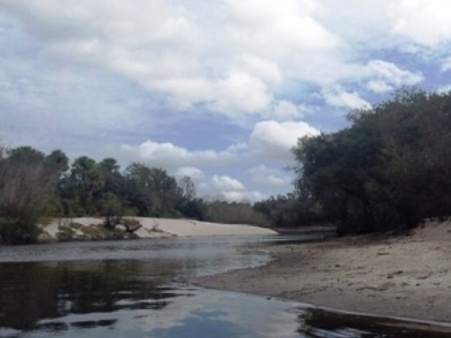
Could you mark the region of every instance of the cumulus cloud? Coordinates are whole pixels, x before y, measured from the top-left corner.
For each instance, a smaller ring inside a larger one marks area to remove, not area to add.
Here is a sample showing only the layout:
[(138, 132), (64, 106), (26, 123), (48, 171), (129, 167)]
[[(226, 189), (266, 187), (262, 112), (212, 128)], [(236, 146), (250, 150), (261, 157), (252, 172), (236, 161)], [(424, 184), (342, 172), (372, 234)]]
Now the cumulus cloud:
[(281, 76), (276, 64), (263, 58), (249, 55), (242, 58), (247, 70), (234, 69), (232, 62), (229, 67), (218, 60), (220, 52), (215, 44), (220, 42), (206, 44), (209, 39), (203, 28), (198, 15), (194, 15), (196, 7), (188, 9), (182, 5), (172, 5), (161, 0), (151, 1), (139, 0), (138, 4), (112, 0), (106, 8), (96, 1), (81, 1), (76, 4), (68, 5), (55, 0), (37, 1), (18, 1), (2, 4), (2, 8), (14, 14), (42, 46), (47, 53), (62, 56), (68, 61), (103, 67), (137, 83), (147, 90), (158, 93), (166, 94), (169, 102), (177, 107), (188, 108), (195, 104), (207, 104), (217, 112), (226, 114), (255, 113), (264, 110), (272, 100), (266, 82), (275, 83), (280, 82)]
[(348, 43), (352, 43), (354, 46), (359, 43), (370, 44), (380, 49), (382, 43), (386, 43), (390, 27), (390, 21), (387, 17), (387, 7), (394, 2), (391, 0), (363, 1), (353, 0), (319, 0), (323, 6), (322, 15), (322, 22), (327, 22), (327, 26), (329, 30), (334, 32)]
[(389, 9), (389, 16), (392, 21), (392, 29), (394, 33), (401, 35), (416, 43), (427, 46), (432, 46), (451, 40), (451, 21), (449, 17), (449, 1), (445, 0), (401, 0), (391, 5)]
[(339, 43), (339, 39), (321, 25), (314, 17), (315, 12), (320, 8), (318, 2), (313, 0), (285, 0), (283, 6), (279, 3), (269, 0), (225, 0), (230, 12), (230, 21), (228, 27), (233, 39), (249, 49), (267, 55), (276, 55), (298, 50), (321, 49), (334, 47)]
[(283, 100), (275, 102), (270, 113), (271, 117), (278, 120), (288, 120), (297, 119), (303, 117), (311, 110), (305, 105), (296, 105), (290, 101)]
[[(54, 144), (74, 154), (86, 153), (100, 159), (105, 149), (117, 149), (124, 144), (119, 152), (108, 154), (121, 157), (126, 161), (144, 161), (150, 165), (168, 168), (177, 175), (190, 176), (198, 183), (206, 183), (210, 193), (224, 196), (257, 196), (259, 192), (249, 192), (246, 187), (254, 183), (264, 186), (282, 187), (283, 173), (270, 169), (273, 163), (291, 160), (290, 150), (299, 137), (319, 131), (304, 122), (296, 122), (307, 118), (332, 130), (343, 123), (338, 112), (368, 106), (375, 93), (385, 93), (403, 85), (415, 85), (424, 81), (428, 87), (449, 88), (443, 73), (434, 78), (434, 70), (451, 71), (451, 62), (445, 46), (451, 37), (451, 21), (446, 17), (448, 5), (444, 0), (380, 0), (370, 3), (354, 0), (285, 0), (281, 2), (270, 0), (170, 0), (108, 1), (108, 6), (97, 0), (62, 1), (58, 0), (0, 0), (0, 116), (0, 133), (15, 144), (27, 143), (39, 147), (45, 142), (48, 151)], [(208, 137), (217, 133), (220, 140), (245, 141), (224, 149), (198, 135), (186, 147), (178, 137), (195, 124), (197, 129), (212, 128)], [(220, 175), (213, 179), (211, 166), (221, 166), (225, 177), (236, 179), (227, 166), (238, 162), (243, 167), (239, 179), (245, 189), (223, 190), (218, 186), (228, 180)], [(418, 62), (418, 55), (398, 54), (407, 47), (428, 52), (428, 64)], [(169, 142), (143, 141), (150, 135), (161, 140), (168, 134)], [(266, 164), (259, 170), (248, 172), (246, 166), (255, 168), (261, 159)], [(200, 128), (199, 121), (213, 122)], [(320, 108), (322, 115), (312, 116)], [(326, 113), (333, 110), (333, 118)]]
[(199, 193), (207, 199), (214, 200), (234, 201), (241, 202), (254, 202), (262, 199), (264, 195), (256, 191), (249, 191), (241, 181), (227, 175), (213, 175), (213, 176), (199, 184)]
[(245, 66), (251, 74), (253, 74), (267, 83), (277, 85), (282, 82), (282, 76), (281, 71), (279, 67), (276, 63), (271, 61), (267, 59), (252, 55), (244, 55), (242, 59)]
[(282, 175), (279, 170), (268, 168), (266, 165), (262, 164), (252, 168), (248, 171), (251, 176), (252, 181), (256, 183), (261, 186), (267, 186), (271, 187), (282, 186), (286, 185), (290, 183), (290, 179), (286, 177), (288, 175)]
[[(108, 8), (95, 1), (81, 1), (68, 5), (56, 0), (18, 0), (13, 2), (0, 2), (2, 9), (14, 15), (40, 45), (45, 54), (64, 58), (68, 62), (101, 67), (137, 83), (150, 92), (160, 94), (174, 107), (187, 109), (195, 105), (204, 105), (213, 111), (233, 117), (242, 114), (263, 114), (271, 108), (274, 88), (284, 81), (279, 60), (260, 50), (276, 51), (279, 58), (298, 50), (314, 50), (337, 46), (338, 39), (313, 18), (319, 7), (315, 0), (289, 0), (282, 6), (272, 1), (236, 0), (217, 1), (213, 4), (207, 5), (194, 2), (189, 6), (179, 3), (171, 3), (160, 0), (149, 1), (141, 0), (132, 3), (115, 0), (110, 1)], [(213, 9), (219, 5), (227, 15), (218, 15)], [(221, 40), (213, 39), (211, 34), (222, 36)], [(236, 62), (236, 55), (240, 55), (240, 62)], [(215, 20), (213, 30), (210, 24)]]
[(215, 196), (216, 199), (230, 201), (234, 201), (247, 203), (251, 203), (259, 201), (265, 198), (265, 195), (261, 194), (260, 192), (254, 191), (229, 191), (227, 192), (223, 192), (218, 195)]
[(367, 83), (367, 88), (373, 92), (378, 93), (384, 93), (393, 90), (393, 87), (388, 84), (385, 81), (381, 80), (372, 80)]
[(403, 70), (396, 65), (392, 63), (380, 60), (371, 60), (367, 65), (370, 75), (374, 78), (379, 79), (380, 84), (384, 81), (386, 85), (390, 87), (393, 86), (398, 87), (402, 85), (413, 85), (418, 83), (423, 80), (422, 74), (418, 73), (414, 73), (407, 70)]
[(121, 150), (131, 159), (145, 161), (154, 166), (160, 166), (166, 168), (171, 168), (183, 166), (190, 166), (194, 164), (201, 165), (223, 165), (231, 162), (235, 160), (238, 155), (234, 152), (234, 148), (222, 151), (208, 150), (202, 150), (192, 151), (169, 142), (160, 143), (148, 140), (138, 146), (122, 145)]
[(249, 139), (249, 145), (252, 151), (264, 155), (271, 159), (283, 160), (287, 160), (291, 159), (291, 148), (297, 144), (297, 140), (302, 137), (308, 135), (318, 135), (319, 131), (304, 122), (297, 122), (291, 121), (279, 122), (272, 120), (257, 123), (254, 127)]
[(244, 190), (244, 186), (239, 180), (232, 178), (228, 176), (221, 176), (215, 175), (211, 178), (210, 182), (211, 186), (221, 191), (242, 191)]
[(266, 85), (259, 79), (251, 76), (244, 72), (233, 72), (224, 79), (217, 82), (216, 86), (216, 99), (211, 106), (212, 109), (228, 113), (234, 113), (238, 112), (251, 113), (261, 112), (268, 107), (271, 101), (271, 96)]
[(322, 91), (322, 95), (328, 104), (337, 107), (343, 108), (356, 109), (366, 107), (371, 107), (370, 103), (360, 97), (360, 95), (355, 91), (348, 92), (341, 88), (337, 86), (338, 87), (327, 88)]
[(193, 181), (198, 182), (204, 179), (206, 177), (205, 176), (204, 172), (200, 169), (196, 167), (180, 167), (175, 170), (175, 175), (177, 178), (190, 177)]
[[(45, 55), (55, 56), (68, 62), (100, 67), (133, 82), (179, 109), (189, 109), (195, 106), (201, 106), (217, 113), (233, 118), (246, 114), (268, 117), (269, 110), (277, 120), (301, 118), (302, 109), (276, 97), (279, 89), (285, 81), (308, 82), (331, 86), (342, 80), (356, 80), (369, 75), (361, 71), (361, 67), (346, 61), (343, 52), (347, 47), (335, 30), (328, 29), (322, 20), (331, 18), (334, 6), (326, 1), (308, 0), (285, 0), (283, 4), (268, 0), (217, 0), (210, 3), (195, 1), (189, 3), (140, 0), (133, 2), (111, 0), (106, 8), (97, 1), (82, 0), (68, 5), (55, 0), (0, 1), (1, 8), (14, 16), (35, 40)], [(402, 76), (403, 82), (417, 83), (419, 77), (383, 63), (373, 62), (367, 66), (376, 78), (369, 78), (367, 88), (378, 93), (397, 85), (398, 81), (391, 82), (386, 77)], [(352, 107), (364, 103), (353, 93), (337, 93), (328, 100), (336, 106)], [(374, 6), (379, 16), (387, 5), (383, 5)]]

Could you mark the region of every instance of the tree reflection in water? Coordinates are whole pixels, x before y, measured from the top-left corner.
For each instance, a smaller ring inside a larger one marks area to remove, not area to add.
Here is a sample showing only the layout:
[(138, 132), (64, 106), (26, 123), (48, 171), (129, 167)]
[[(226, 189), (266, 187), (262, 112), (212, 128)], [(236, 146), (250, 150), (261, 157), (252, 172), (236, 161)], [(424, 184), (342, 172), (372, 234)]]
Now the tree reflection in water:
[(400, 337), (413, 338), (417, 337), (440, 338), (450, 337), (451, 333), (451, 327), (439, 325), (435, 326), (430, 323), (426, 323), (416, 322), (391, 318), (384, 318), (368, 315), (363, 315), (330, 311), (312, 307), (306, 309), (300, 313), (299, 318), (300, 326), (298, 332), (307, 337), (362, 337), (367, 338), (380, 337), (391, 338)]
[[(56, 331), (67, 329), (67, 325), (59, 322), (48, 322), (49, 319), (55, 319), (73, 314), (110, 313), (122, 310), (148, 309), (159, 310), (165, 307), (172, 299), (180, 294), (167, 287), (160, 286), (162, 282), (172, 275), (177, 266), (159, 266), (156, 272), (152, 264), (138, 261), (104, 261), (100, 262), (61, 262), (39, 263), (0, 263), (0, 327), (7, 327), (26, 331), (40, 329), (50, 329)], [(82, 327), (103, 326), (115, 325), (116, 318), (93, 321), (83, 321), (71, 325)], [(39, 324), (42, 319), (47, 319), (47, 323)], [(147, 273), (153, 271), (152, 276)]]
[[(2, 258), (8, 257), (17, 261), (0, 263), (0, 337), (36, 338), (41, 337), (182, 337), (186, 338), (277, 337), (449, 337), (451, 333), (450, 327), (438, 327), (372, 317), (344, 314), (305, 307), (298, 303), (281, 301), (276, 299), (192, 287), (169, 282), (206, 272), (220, 272), (228, 269), (255, 265), (256, 259), (234, 248), (247, 242), (240, 240), (211, 239), (207, 241), (191, 240), (182, 241), (110, 243), (100, 244), (94, 243), (47, 246), (31, 246), (24, 248), (3, 248)], [(42, 254), (45, 258), (54, 257), (60, 261), (42, 260)], [(41, 259), (41, 262), (22, 262), (35, 259)], [(74, 257), (85, 260), (75, 262)]]

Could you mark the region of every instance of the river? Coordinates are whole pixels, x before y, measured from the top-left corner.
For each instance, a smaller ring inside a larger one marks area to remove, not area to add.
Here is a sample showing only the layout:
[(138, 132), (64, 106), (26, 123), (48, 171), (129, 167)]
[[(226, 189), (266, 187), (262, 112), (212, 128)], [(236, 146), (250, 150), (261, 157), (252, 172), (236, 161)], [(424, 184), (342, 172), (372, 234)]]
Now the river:
[[(446, 337), (438, 332), (424, 331), (424, 326), (418, 327), (401, 321), (385, 320), (336, 313), (306, 306), (298, 303), (230, 292), (204, 289), (191, 286), (185, 283), (190, 277), (217, 273), (264, 264), (271, 258), (264, 252), (264, 244), (293, 240), (293, 237), (274, 236), (256, 237), (230, 237), (170, 239), (104, 242), (79, 242), (24, 246), (0, 247), (0, 337), (185, 337), (189, 338), (256, 337), (424, 337)], [(258, 245), (257, 253), (250, 254), (241, 248)]]

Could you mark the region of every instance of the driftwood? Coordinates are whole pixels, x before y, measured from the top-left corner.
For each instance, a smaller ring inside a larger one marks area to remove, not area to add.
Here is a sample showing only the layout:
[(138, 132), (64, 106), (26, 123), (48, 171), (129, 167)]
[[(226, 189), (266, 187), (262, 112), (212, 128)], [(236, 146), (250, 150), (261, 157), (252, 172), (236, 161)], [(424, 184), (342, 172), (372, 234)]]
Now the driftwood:
[(128, 233), (133, 233), (143, 226), (139, 223), (139, 221), (131, 219), (123, 219), (116, 217), (107, 217), (104, 223), (105, 227), (112, 230), (116, 228), (117, 225), (121, 225), (125, 227), (125, 231)]
[(121, 224), (126, 228), (126, 232), (129, 233), (133, 233), (143, 226), (138, 222), (140, 221), (126, 219), (124, 220), (122, 220)]

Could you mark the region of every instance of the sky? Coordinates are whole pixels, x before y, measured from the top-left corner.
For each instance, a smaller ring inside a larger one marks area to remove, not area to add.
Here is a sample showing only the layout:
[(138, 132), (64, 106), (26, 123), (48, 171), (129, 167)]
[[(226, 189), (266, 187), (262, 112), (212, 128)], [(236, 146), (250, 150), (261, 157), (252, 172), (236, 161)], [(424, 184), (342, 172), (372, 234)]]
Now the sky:
[(286, 168), (293, 167), (294, 159), (290, 151), (300, 137), (335, 131), (347, 126), (346, 114), (355, 109), (368, 107), (390, 97), (394, 90), (403, 86), (417, 86), (426, 90), (447, 91), (451, 88), (451, 3), (446, 0), (278, 0), (0, 0), (0, 144), (10, 147), (29, 145), (46, 153), (60, 148), (72, 159), (84, 155), (100, 160), (106, 157), (115, 157), (124, 168), (134, 161), (165, 169), (176, 177), (190, 176), (196, 185), (198, 195), (205, 198), (233, 201), (257, 201), (273, 195), (290, 193), (293, 189), (294, 173)]

